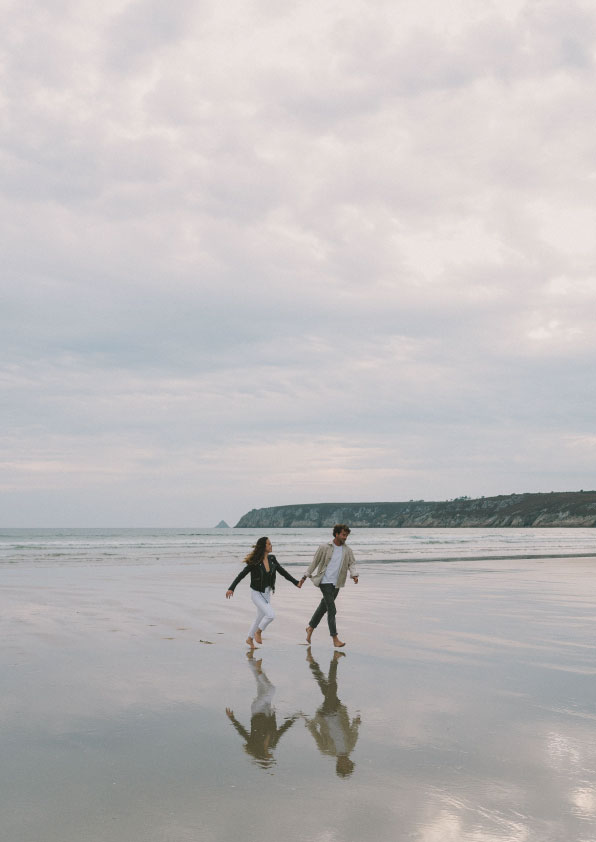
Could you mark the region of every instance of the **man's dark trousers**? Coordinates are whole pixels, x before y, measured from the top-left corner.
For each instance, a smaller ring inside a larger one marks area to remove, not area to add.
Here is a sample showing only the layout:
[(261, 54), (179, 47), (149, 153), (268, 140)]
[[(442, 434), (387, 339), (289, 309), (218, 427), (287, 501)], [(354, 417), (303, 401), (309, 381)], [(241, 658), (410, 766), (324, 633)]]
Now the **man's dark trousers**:
[(330, 633), (332, 637), (337, 636), (336, 621), (336, 610), (335, 601), (340, 590), (330, 583), (323, 583), (319, 585), (323, 597), (315, 611), (309, 623), (310, 628), (315, 629), (318, 625), (325, 613), (327, 613), (328, 624)]

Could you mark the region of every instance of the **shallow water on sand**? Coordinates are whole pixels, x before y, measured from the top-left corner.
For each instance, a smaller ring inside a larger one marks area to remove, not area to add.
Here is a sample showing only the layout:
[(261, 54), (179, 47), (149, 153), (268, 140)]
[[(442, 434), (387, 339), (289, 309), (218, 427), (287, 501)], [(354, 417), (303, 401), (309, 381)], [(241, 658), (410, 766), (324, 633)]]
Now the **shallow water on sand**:
[(227, 573), (210, 566), (175, 563), (150, 566), (9, 566), (2, 589), (2, 668), (0, 816), (5, 838), (19, 842), (156, 842), (303, 841), (536, 842), (596, 840), (596, 561), (591, 559), (435, 562), (367, 565), (357, 586), (347, 585), (338, 601), (339, 632), (349, 645), (336, 655), (322, 625), (307, 649), (302, 633), (318, 597), (310, 584), (299, 591), (281, 579), (274, 600), (278, 616), (252, 657), (243, 642), (254, 612), (244, 581), (226, 602)]

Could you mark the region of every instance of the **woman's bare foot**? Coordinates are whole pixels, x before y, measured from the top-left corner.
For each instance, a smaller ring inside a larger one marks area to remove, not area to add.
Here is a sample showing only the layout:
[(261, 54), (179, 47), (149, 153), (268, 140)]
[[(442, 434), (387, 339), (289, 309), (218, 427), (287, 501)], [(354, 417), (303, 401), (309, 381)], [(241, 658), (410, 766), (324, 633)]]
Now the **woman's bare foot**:
[(309, 645), (311, 642), (311, 637), (314, 630), (314, 628), (307, 626), (305, 630), (306, 632), (306, 640)]
[(333, 642), (335, 647), (341, 647), (345, 646), (345, 642), (342, 642), (336, 634), (333, 638)]
[(256, 633), (255, 631), (254, 639), (258, 644), (262, 644), (261, 630), (257, 629)]
[(254, 649), (254, 643), (253, 638), (249, 636), (248, 638), (247, 636), (246, 643), (252, 648), (250, 649)]

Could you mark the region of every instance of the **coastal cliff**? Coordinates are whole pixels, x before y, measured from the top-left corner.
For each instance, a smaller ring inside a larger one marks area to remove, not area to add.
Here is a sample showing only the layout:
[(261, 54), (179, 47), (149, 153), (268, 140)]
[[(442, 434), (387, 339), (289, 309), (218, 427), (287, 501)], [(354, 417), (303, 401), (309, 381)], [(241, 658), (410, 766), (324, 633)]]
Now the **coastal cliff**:
[(472, 499), (465, 497), (447, 501), (431, 502), (425, 501), (363, 503), (322, 503), (279, 506), (251, 510), (240, 519), (235, 528), (313, 528), (330, 527), (337, 523), (347, 522), (351, 527), (372, 528), (432, 528), (513, 527), (517, 528), (540, 527), (596, 527), (596, 491), (529, 493)]

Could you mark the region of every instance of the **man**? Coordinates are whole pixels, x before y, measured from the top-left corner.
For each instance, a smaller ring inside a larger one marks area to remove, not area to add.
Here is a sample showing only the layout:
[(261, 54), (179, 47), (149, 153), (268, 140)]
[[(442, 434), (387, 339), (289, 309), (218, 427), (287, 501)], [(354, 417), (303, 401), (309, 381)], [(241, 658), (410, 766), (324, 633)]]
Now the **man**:
[(323, 703), (313, 717), (303, 715), (309, 731), (312, 735), (321, 753), (336, 758), (336, 772), (339, 777), (346, 778), (353, 772), (354, 763), (349, 756), (357, 743), (360, 715), (351, 719), (346, 706), (338, 698), (337, 670), (339, 659), (345, 657), (345, 653), (335, 651), (326, 677), (313, 657), (309, 646), (306, 659), (323, 695)]
[(350, 532), (349, 526), (342, 524), (336, 524), (333, 529), (333, 541), (319, 546), (310, 565), (300, 581), (300, 587), (309, 576), (315, 585), (319, 587), (322, 593), (322, 598), (306, 629), (306, 640), (310, 644), (312, 634), (326, 612), (330, 632), (335, 647), (342, 647), (346, 644), (339, 639), (336, 626), (336, 609), (335, 602), (341, 588), (345, 585), (348, 571), (355, 584), (359, 583), (354, 556), (351, 549), (345, 544)]

